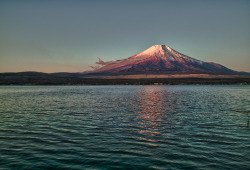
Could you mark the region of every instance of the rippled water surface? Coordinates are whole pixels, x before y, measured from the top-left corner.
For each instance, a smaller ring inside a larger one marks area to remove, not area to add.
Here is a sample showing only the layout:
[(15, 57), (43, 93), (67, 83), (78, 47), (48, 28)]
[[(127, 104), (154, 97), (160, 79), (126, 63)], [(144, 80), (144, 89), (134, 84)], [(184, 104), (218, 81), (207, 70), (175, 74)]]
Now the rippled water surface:
[(247, 125), (248, 114), (235, 111), (250, 111), (250, 86), (0, 86), (0, 169), (45, 169), (49, 168), (82, 169), (113, 169), (117, 168), (138, 169), (250, 169), (250, 129)]

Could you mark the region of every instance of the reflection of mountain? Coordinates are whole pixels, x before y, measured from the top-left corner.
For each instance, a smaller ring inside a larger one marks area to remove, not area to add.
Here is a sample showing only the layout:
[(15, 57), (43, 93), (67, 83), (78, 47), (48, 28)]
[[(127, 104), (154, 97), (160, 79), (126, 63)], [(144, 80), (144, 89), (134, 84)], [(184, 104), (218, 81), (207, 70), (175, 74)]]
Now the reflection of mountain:
[(86, 72), (86, 73), (105, 74), (118, 74), (122, 75), (133, 74), (240, 74), (240, 73), (227, 68), (219, 64), (210, 62), (204, 62), (190, 57), (180, 53), (176, 51), (168, 46), (164, 45), (155, 45), (143, 51), (126, 59), (113, 61), (105, 62), (100, 59), (96, 63), (101, 67), (93, 67), (95, 70)]
[(138, 123), (143, 127), (140, 131), (140, 133), (147, 134), (149, 134), (153, 136), (158, 134), (160, 130), (167, 128), (166, 126), (171, 129), (171, 121), (174, 121), (173, 118), (175, 112), (174, 108), (175, 107), (171, 105), (172, 102), (168, 103), (168, 97), (166, 92), (164, 92), (163, 86), (145, 86), (142, 91), (138, 94), (137, 103), (136, 105), (138, 105), (137, 111), (137, 115)]
[[(161, 86), (145, 86), (145, 89), (144, 87), (142, 92), (141, 90), (140, 97), (140, 105), (139, 105), (141, 114), (144, 114), (143, 118), (147, 118), (147, 114), (148, 116), (148, 118), (155, 120), (158, 118), (155, 116), (160, 114), (165, 111), (164, 104), (164, 99), (165, 97), (161, 90)], [(152, 117), (153, 116), (155, 117)]]

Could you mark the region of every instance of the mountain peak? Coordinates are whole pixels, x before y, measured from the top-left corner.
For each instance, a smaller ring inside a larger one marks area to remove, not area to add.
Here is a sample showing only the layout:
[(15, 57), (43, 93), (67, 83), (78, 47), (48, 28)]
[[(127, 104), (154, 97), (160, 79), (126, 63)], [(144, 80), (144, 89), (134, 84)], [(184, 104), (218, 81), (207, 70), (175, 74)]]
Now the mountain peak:
[(173, 49), (166, 45), (154, 45), (150, 47), (144, 51), (142, 51), (146, 53), (149, 52), (149, 53), (162, 51), (162, 52), (167, 51), (171, 51), (172, 53)]
[(171, 49), (171, 48), (165, 45), (154, 45), (145, 50), (129, 58), (146, 58), (152, 56), (154, 56), (163, 57), (165, 54), (166, 49), (169, 49), (167, 48)]
[(149, 48), (154, 47), (156, 49), (161, 49), (168, 48), (172, 49), (168, 46), (166, 45), (154, 45)]
[(169, 46), (165, 45), (154, 45), (150, 47), (147, 49), (157, 50), (161, 50), (165, 48), (171, 48)]
[(196, 74), (235, 74), (235, 71), (229, 69), (221, 65), (214, 63), (205, 62), (195, 59), (183, 54), (178, 52), (166, 45), (153, 45), (147, 49), (126, 59), (114, 61), (105, 62), (99, 59), (99, 62), (95, 63), (101, 66), (93, 68), (96, 68), (92, 71), (87, 72), (90, 73), (102, 73), (123, 74), (143, 74), (147, 73), (156, 74), (191, 74), (189, 73)]

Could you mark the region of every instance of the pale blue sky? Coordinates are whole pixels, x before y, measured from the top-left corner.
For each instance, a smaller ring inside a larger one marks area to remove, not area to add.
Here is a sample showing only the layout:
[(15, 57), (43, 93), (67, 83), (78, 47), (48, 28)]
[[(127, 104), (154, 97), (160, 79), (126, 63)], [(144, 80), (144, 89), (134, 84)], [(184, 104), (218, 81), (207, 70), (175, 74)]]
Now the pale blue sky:
[(47, 72), (81, 72), (87, 70), (99, 57), (105, 61), (121, 59), (129, 57), (156, 44), (162, 44), (167, 45), (180, 52), (189, 56), (200, 60), (216, 62), (232, 69), (239, 71), (250, 71), (250, 0), (210, 0), (206, 1), (196, 0), (150, 0), (128, 0), (124, 1), (120, 0), (36, 0), (0, 0), (0, 72), (36, 71)]

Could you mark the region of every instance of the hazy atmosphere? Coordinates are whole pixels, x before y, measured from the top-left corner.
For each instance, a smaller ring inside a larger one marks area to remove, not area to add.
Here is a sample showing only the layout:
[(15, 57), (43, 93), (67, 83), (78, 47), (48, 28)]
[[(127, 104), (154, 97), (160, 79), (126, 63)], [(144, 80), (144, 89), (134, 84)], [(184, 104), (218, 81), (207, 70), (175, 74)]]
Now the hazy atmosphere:
[(80, 72), (91, 69), (89, 66), (93, 65), (99, 56), (104, 61), (123, 59), (133, 55), (146, 49), (155, 44), (164, 44), (169, 46), (176, 50), (189, 56), (204, 61), (210, 61), (218, 63), (235, 70), (250, 72), (250, 1), (246, 0), (215, 0), (203, 1), (193, 0), (187, 1), (183, 0), (171, 1), (164, 0), (138, 1), (101, 0), (85, 1), (75, 0), (71, 1), (61, 0), (48, 1), (30, 0), (25, 0), (21, 1), (17, 0), (0, 0), (0, 72), (19, 72), (23, 71), (56, 72)]

